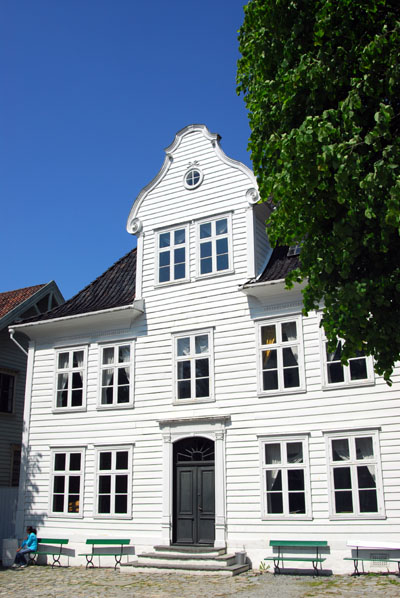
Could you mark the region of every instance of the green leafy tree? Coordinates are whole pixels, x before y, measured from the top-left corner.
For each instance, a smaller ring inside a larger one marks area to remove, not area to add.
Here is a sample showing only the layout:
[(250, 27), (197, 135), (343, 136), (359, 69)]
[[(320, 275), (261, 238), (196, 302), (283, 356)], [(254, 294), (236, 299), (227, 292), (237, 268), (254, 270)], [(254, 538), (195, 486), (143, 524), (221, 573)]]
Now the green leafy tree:
[(375, 357), (377, 371), (390, 383), (394, 362), (400, 358), (400, 97), (400, 0), (251, 0), (245, 7), (245, 17), (239, 35), (241, 57), (238, 62), (237, 91), (243, 94), (248, 109), (251, 132), (249, 147), (262, 198), (275, 208), (267, 224), (272, 244), (291, 245), (302, 241), (300, 266), (286, 278), (288, 285), (305, 280), (304, 313), (323, 305), (323, 325), (332, 350), (339, 337), (344, 339), (343, 362), (360, 351)]

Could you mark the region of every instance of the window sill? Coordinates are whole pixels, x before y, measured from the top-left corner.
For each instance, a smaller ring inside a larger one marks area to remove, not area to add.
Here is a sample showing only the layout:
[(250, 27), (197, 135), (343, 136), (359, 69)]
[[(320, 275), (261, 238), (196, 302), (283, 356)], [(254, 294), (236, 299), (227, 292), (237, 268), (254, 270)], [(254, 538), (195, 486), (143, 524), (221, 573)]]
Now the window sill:
[(184, 278), (184, 279), (162, 282), (155, 282), (154, 284), (154, 288), (160, 288), (177, 285), (190, 282), (192, 280), (189, 278)]
[(368, 380), (353, 382), (349, 382), (330, 384), (322, 384), (322, 390), (332, 390), (344, 388), (345, 389), (352, 388), (356, 388), (370, 386), (374, 386), (375, 384), (375, 380), (368, 379)]
[(262, 521), (292, 521), (290, 522), (297, 521), (312, 521), (313, 517), (309, 515), (301, 515), (297, 516), (289, 515), (267, 515), (263, 514), (261, 518)]
[(349, 520), (357, 521), (368, 520), (383, 520), (387, 519), (387, 515), (377, 514), (367, 514), (365, 515), (347, 514), (345, 515), (330, 515), (330, 520), (334, 521)]
[(209, 398), (199, 399), (175, 399), (173, 402), (173, 406), (186, 405), (192, 405), (202, 403), (210, 403), (215, 402), (215, 398), (213, 398), (207, 397)]
[(118, 520), (120, 519), (129, 520), (133, 518), (132, 515), (125, 515), (121, 514), (115, 515), (106, 514), (102, 515), (96, 514), (92, 517), (95, 519), (102, 520)]
[(131, 403), (118, 404), (102, 405), (97, 405), (96, 409), (99, 411), (104, 411), (120, 409), (132, 409), (134, 406), (133, 402)]
[(83, 514), (67, 513), (49, 513), (48, 517), (51, 518), (63, 519), (66, 518), (71, 519), (69, 518), (78, 519), (83, 519)]
[(214, 278), (220, 276), (224, 276), (236, 273), (234, 269), (230, 269), (228, 270), (219, 271), (205, 274), (198, 274), (194, 280), (196, 281), (210, 278)]
[(73, 407), (57, 408), (53, 408), (52, 411), (53, 414), (64, 413), (73, 413), (77, 412), (80, 413), (88, 411), (86, 406), (81, 406), (83, 407)]
[(264, 398), (274, 396), (290, 395), (295, 394), (302, 394), (306, 393), (306, 388), (301, 387), (301, 388), (290, 389), (278, 390), (274, 390), (266, 392), (267, 391), (258, 392), (258, 398)]

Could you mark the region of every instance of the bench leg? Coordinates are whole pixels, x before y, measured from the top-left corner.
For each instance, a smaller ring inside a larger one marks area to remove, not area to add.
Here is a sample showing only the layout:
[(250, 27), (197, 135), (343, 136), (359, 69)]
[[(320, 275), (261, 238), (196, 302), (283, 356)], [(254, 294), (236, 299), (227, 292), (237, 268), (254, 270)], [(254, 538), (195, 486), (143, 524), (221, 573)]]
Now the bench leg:
[(115, 557), (115, 563), (114, 570), (116, 570), (119, 564), (120, 566), (123, 554), (122, 552), (118, 555), (114, 555)]
[(86, 569), (88, 569), (88, 567), (95, 567), (93, 561), (94, 554), (90, 554), (92, 555), (85, 555), (86, 561), (87, 561), (86, 565)]
[(53, 554), (53, 562), (51, 566), (53, 569), (56, 564), (61, 567), (60, 559), (61, 555), (61, 553), (57, 553), (59, 554)]
[(279, 565), (280, 559), (278, 558), (276, 559), (274, 559), (274, 575), (278, 574), (280, 573), (280, 569)]

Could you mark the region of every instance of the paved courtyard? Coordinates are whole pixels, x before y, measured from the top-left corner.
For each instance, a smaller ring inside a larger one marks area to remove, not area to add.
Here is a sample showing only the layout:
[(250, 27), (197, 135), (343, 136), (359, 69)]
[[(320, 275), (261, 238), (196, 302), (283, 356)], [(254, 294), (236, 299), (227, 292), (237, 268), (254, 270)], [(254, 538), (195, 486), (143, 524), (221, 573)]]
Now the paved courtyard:
[(0, 569), (0, 597), (15, 598), (40, 597), (45, 598), (225, 598), (233, 596), (239, 598), (400, 598), (400, 579), (393, 575), (374, 575), (357, 578), (349, 576), (335, 576), (318, 578), (282, 575), (274, 577), (270, 572), (262, 575), (250, 572), (233, 578), (220, 576), (194, 576), (171, 574), (122, 573), (107, 568), (88, 570), (82, 567), (56, 568), (35, 566), (20, 570)]

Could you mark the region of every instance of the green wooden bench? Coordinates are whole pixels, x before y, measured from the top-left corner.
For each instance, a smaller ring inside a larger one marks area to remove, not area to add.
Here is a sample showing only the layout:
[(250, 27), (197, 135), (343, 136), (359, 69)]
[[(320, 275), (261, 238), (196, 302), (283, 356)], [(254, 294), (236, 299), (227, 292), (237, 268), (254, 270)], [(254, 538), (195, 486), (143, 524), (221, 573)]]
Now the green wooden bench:
[[(267, 561), (269, 560), (274, 562), (274, 574), (280, 573), (285, 561), (294, 562), (306, 562), (311, 563), (314, 570), (314, 574), (318, 577), (319, 573), (318, 565), (321, 568), (322, 563), (327, 559), (320, 556), (320, 549), (328, 546), (328, 541), (307, 541), (297, 540), (293, 541), (289, 540), (270, 540), (269, 545), (274, 548), (278, 549), (278, 553), (264, 559)], [(302, 554), (298, 553), (297, 556), (288, 556), (284, 551), (298, 548), (308, 549), (308, 552), (315, 549), (315, 555), (311, 556), (308, 554)]]
[[(63, 546), (69, 543), (68, 539), (39, 538), (38, 538), (38, 546), (36, 551), (32, 551), (29, 555), (29, 565), (33, 564), (37, 564), (37, 557), (41, 555), (52, 556), (53, 560), (51, 565), (52, 569), (56, 564), (61, 567), (60, 558), (62, 554), (62, 550)], [(53, 547), (47, 548), (48, 545), (56, 545)], [(46, 549), (44, 546), (41, 545), (46, 545)]]
[[(124, 546), (129, 545), (131, 541), (128, 539), (86, 539), (86, 545), (92, 545), (91, 553), (82, 553), (78, 556), (85, 556), (86, 560), (86, 569), (89, 567), (95, 567), (92, 559), (96, 556), (114, 556), (115, 560), (114, 570), (121, 564)], [(96, 550), (96, 548), (107, 548), (111, 546), (115, 546), (115, 548), (110, 548), (106, 553), (101, 550)]]
[[(355, 550), (355, 554), (350, 557), (344, 557), (344, 560), (349, 561), (353, 561), (354, 565), (354, 570), (353, 575), (360, 575), (365, 573), (364, 564), (366, 562), (387, 567), (387, 563), (396, 563), (398, 568), (398, 574), (400, 577), (400, 555), (396, 558), (389, 558), (389, 553), (395, 551), (400, 553), (400, 543), (359, 540), (355, 540), (353, 541), (348, 541), (347, 546)], [(362, 565), (362, 571), (359, 570), (359, 561)], [(368, 556), (364, 553), (369, 552)], [(363, 552), (360, 554), (360, 550)]]

